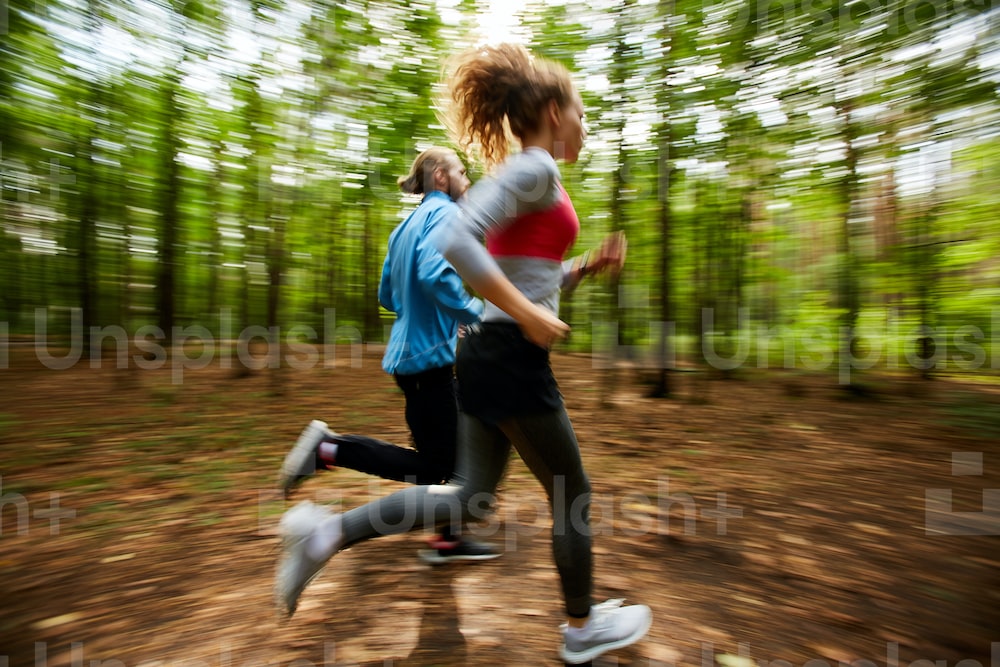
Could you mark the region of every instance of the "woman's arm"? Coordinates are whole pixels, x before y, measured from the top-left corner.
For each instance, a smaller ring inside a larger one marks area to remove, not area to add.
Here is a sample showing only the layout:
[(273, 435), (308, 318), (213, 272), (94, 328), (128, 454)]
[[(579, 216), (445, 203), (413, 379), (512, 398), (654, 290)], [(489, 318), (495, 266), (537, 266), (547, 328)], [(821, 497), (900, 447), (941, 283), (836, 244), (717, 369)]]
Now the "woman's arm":
[(471, 287), (477, 292), (512, 317), (519, 325), (526, 338), (537, 345), (547, 348), (557, 341), (566, 337), (571, 327), (547, 309), (533, 303), (508, 280), (498, 268), (495, 272), (487, 272), (479, 274), (474, 278), (468, 280)]
[(545, 153), (519, 156), (494, 178), (482, 180), (471, 188), (462, 204), (462, 213), (447, 225), (442, 225), (436, 230), (434, 241), (458, 273), (475, 291), (512, 317), (521, 327), (526, 337), (537, 345), (547, 347), (568, 333), (569, 327), (551, 312), (533, 303), (510, 282), (482, 243), (488, 233), (501, 229), (521, 215), (550, 206), (560, 194), (557, 186), (558, 172), (553, 159)]

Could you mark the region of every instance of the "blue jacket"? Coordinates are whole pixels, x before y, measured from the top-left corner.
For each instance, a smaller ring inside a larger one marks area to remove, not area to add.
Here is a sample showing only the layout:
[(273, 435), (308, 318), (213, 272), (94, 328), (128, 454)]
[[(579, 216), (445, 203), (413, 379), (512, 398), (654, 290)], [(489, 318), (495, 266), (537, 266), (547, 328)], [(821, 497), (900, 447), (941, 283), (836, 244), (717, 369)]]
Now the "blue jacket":
[(425, 195), (421, 204), (390, 235), (379, 288), (379, 300), (383, 307), (396, 314), (382, 365), (385, 372), (407, 375), (454, 364), (458, 323), (469, 324), (479, 321), (483, 311), (483, 303), (466, 292), (461, 278), (428, 238), (433, 230), (458, 214), (458, 206), (442, 191), (433, 191)]

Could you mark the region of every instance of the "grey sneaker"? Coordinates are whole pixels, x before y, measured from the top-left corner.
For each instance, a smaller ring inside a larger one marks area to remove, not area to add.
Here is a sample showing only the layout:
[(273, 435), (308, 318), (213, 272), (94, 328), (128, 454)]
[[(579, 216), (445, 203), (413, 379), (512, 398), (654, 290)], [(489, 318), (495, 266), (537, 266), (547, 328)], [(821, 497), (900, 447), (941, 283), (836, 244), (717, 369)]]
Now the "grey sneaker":
[(313, 420), (304, 429), (293, 447), (286, 456), (281, 467), (278, 484), (279, 490), (285, 497), (307, 477), (313, 475), (317, 469), (318, 448), (322, 442), (334, 440), (335, 434), (329, 431), (325, 422), (318, 420)]
[(650, 608), (644, 605), (621, 606), (624, 600), (614, 599), (592, 606), (588, 624), (579, 630), (563, 625), (564, 644), (560, 649), (560, 655), (564, 662), (571, 664), (580, 664), (588, 662), (608, 651), (627, 646), (639, 640), (647, 633), (652, 621)]
[(308, 543), (319, 525), (334, 514), (330, 511), (308, 501), (304, 501), (285, 513), (279, 524), (279, 531), (282, 537), (282, 557), (277, 569), (275, 585), (275, 601), (289, 618), (294, 614), (299, 597), (308, 583), (320, 573), (328, 559), (317, 560), (311, 557), (308, 551)]

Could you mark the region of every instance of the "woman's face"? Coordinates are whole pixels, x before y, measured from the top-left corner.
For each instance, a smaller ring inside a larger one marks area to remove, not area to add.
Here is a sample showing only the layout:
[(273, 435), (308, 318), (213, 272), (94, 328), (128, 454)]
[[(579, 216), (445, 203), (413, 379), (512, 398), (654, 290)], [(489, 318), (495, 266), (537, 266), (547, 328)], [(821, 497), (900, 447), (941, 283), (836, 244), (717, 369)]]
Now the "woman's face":
[(576, 162), (582, 149), (587, 134), (584, 122), (584, 110), (582, 100), (578, 93), (574, 92), (573, 98), (560, 110), (558, 127), (555, 132), (554, 141), (557, 157), (570, 164)]

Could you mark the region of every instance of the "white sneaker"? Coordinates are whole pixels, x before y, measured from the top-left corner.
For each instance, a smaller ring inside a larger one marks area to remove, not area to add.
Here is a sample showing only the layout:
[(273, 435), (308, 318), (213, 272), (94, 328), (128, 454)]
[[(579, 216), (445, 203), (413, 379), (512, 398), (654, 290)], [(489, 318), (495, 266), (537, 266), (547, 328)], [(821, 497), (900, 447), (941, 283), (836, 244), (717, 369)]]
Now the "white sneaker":
[[(299, 596), (310, 581), (318, 575), (329, 558), (314, 558), (309, 551), (309, 543), (321, 524), (335, 515), (328, 510), (305, 500), (284, 514), (279, 524), (279, 531), (282, 537), (282, 558), (277, 568), (275, 586), (275, 601), (289, 618), (294, 614)], [(336, 544), (339, 537), (331, 541)]]
[(322, 442), (333, 440), (336, 434), (330, 432), (325, 422), (318, 420), (313, 420), (303, 430), (294, 446), (287, 454), (283, 462), (279, 477), (278, 486), (280, 492), (287, 497), (288, 493), (297, 486), (307, 477), (313, 475), (316, 471), (317, 450)]
[(564, 645), (560, 648), (560, 655), (564, 662), (571, 664), (580, 664), (588, 662), (608, 651), (627, 646), (639, 640), (647, 633), (652, 620), (650, 607), (643, 605), (621, 606), (624, 600), (620, 599), (614, 599), (592, 606), (587, 624), (582, 628), (573, 628), (563, 624)]

